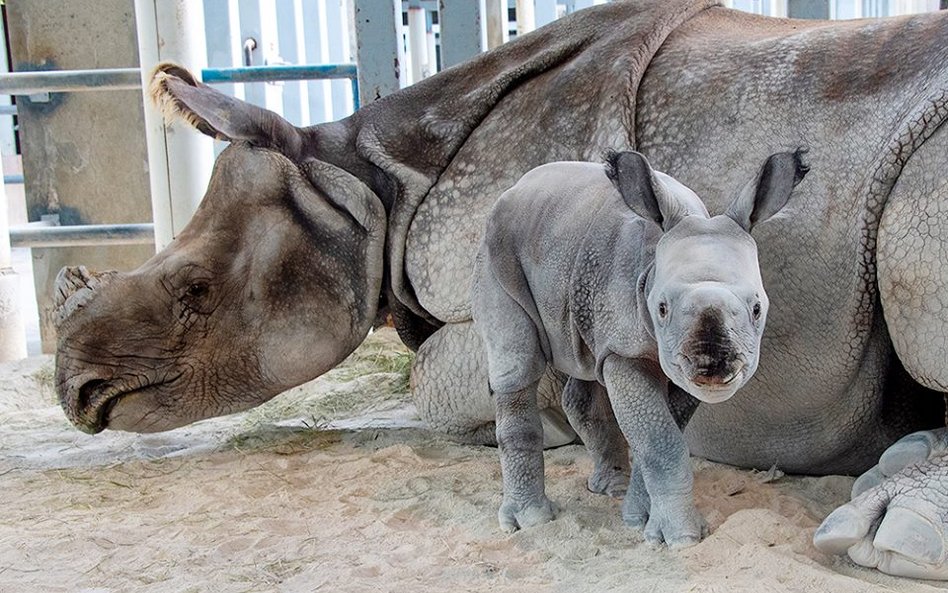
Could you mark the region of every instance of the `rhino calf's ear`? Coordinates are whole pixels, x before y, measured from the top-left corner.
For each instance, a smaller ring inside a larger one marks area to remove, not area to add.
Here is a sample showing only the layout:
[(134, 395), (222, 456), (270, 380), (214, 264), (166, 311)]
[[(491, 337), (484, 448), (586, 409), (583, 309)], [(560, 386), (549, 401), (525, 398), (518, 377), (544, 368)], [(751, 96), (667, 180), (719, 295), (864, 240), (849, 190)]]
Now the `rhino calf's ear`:
[(801, 182), (810, 169), (803, 161), (804, 148), (791, 152), (783, 152), (770, 155), (754, 179), (746, 185), (728, 208), (725, 214), (734, 220), (746, 231), (750, 232), (755, 225), (770, 218), (782, 209), (786, 204), (794, 187)]
[(630, 151), (624, 152), (609, 151), (605, 156), (605, 169), (607, 177), (611, 180), (628, 206), (638, 215), (664, 226), (664, 219), (656, 192), (657, 180), (654, 179), (652, 168), (644, 156), (637, 152)]
[[(676, 195), (661, 179), (667, 179), (675, 186), (681, 185), (669, 177), (652, 169), (648, 161), (642, 154), (632, 151), (620, 152), (608, 151), (605, 156), (605, 170), (607, 177), (611, 180), (630, 209), (642, 218), (656, 222), (667, 232), (688, 214), (701, 214), (707, 217), (707, 212), (696, 196)], [(681, 186), (688, 194), (693, 193)]]

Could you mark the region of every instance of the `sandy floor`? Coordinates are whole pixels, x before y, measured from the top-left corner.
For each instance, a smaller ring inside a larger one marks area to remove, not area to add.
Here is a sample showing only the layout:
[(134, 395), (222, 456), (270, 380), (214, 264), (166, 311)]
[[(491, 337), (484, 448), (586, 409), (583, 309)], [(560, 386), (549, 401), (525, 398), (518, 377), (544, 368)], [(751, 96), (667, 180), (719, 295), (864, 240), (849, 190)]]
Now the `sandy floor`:
[(548, 492), (563, 509), (555, 522), (507, 537), (496, 528), (495, 512), (500, 500), (499, 464), (494, 449), (456, 445), (422, 428), (403, 392), (407, 355), (392, 346), (391, 336), (382, 334), (347, 365), (248, 414), (207, 421), (161, 435), (102, 434), (91, 438), (70, 428), (53, 402), (50, 359), (32, 359), (0, 368), (0, 498), (0, 592), (55, 591), (121, 592), (368, 591), (488, 591), (528, 593), (536, 591), (798, 591), (803, 592), (934, 591), (935, 584), (889, 578), (818, 553), (809, 541), (820, 518), (845, 498), (852, 481), (848, 477), (779, 478), (696, 461), (698, 504), (710, 521), (714, 533), (698, 546), (682, 552), (650, 549), (618, 519), (618, 501), (589, 493), (583, 485), (592, 465), (581, 446), (570, 446), (546, 452)]

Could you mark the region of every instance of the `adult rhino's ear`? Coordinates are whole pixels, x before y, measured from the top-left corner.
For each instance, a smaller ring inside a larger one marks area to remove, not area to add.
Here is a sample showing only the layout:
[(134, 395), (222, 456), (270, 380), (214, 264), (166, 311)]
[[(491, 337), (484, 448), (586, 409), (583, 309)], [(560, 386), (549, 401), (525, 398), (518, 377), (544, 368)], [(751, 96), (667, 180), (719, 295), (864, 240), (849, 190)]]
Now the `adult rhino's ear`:
[(784, 152), (770, 155), (757, 174), (741, 191), (738, 196), (724, 213), (737, 222), (745, 231), (750, 232), (755, 225), (770, 218), (782, 209), (786, 204), (794, 187), (805, 177), (810, 168), (803, 162), (804, 149), (798, 149), (793, 152)]
[(204, 134), (225, 141), (245, 141), (255, 146), (277, 150), (292, 160), (298, 161), (303, 143), (303, 136), (300, 130), (276, 114), (214, 90), (200, 82), (186, 69), (174, 63), (160, 63), (153, 72), (149, 91), (152, 99), (167, 120), (180, 118)]
[(647, 160), (642, 154), (633, 151), (621, 152), (610, 151), (605, 154), (605, 170), (607, 177), (611, 180), (630, 209), (643, 218), (655, 221), (667, 232), (686, 216), (696, 214), (707, 217), (707, 210), (697, 197), (689, 190), (668, 176), (653, 170)]

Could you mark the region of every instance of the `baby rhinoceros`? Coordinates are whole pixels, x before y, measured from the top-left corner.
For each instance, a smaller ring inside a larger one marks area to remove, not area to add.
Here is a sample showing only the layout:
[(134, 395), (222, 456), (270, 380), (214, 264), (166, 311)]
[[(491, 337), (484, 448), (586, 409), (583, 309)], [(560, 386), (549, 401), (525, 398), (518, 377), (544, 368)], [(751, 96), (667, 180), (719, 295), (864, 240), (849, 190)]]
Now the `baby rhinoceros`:
[(734, 199), (725, 214), (712, 217), (695, 193), (668, 175), (653, 170), (644, 156), (635, 152), (609, 153), (605, 163), (557, 162), (534, 168), (502, 195), (489, 215), (474, 272), (473, 317), (486, 345), (490, 386), (496, 402), (496, 428), (503, 480), (503, 502), (498, 514), (501, 525), (507, 532), (552, 520), (553, 506), (545, 494), (542, 429), (536, 399), (536, 385), (548, 365), (570, 377), (563, 394), (563, 408), (597, 464), (589, 488), (611, 494), (624, 487), (628, 444), (634, 464), (622, 511), (626, 523), (645, 530), (646, 541), (677, 547), (698, 543), (708, 530), (694, 504), (689, 456), (681, 428), (699, 401), (715, 403), (729, 399), (755, 373), (768, 304), (759, 269), (756, 244), (749, 231), (781, 210), (807, 171), (799, 151), (773, 154)]

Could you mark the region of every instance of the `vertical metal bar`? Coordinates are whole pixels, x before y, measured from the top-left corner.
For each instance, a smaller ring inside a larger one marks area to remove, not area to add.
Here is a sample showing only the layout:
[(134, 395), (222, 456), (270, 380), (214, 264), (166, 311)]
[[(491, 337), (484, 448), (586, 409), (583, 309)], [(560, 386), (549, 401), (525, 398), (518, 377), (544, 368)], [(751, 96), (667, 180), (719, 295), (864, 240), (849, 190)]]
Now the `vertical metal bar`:
[(439, 0), (439, 22), (441, 31), (442, 65), (445, 69), (465, 61), (475, 56), (481, 52), (481, 14), (478, 3), (467, 0)]
[(396, 15), (401, 18), (400, 0), (355, 0), (354, 7), (357, 48), (358, 80), (360, 92), (360, 104), (366, 105), (399, 89), (399, 65), (397, 60), (398, 28), (396, 24)]
[[(146, 90), (143, 95), (149, 171), (156, 249), (161, 250), (184, 228), (199, 204), (210, 177), (213, 160), (211, 140), (180, 123), (171, 128), (165, 126), (161, 115), (152, 103)], [(199, 73), (206, 65), (203, 13), (200, 5), (189, 0), (135, 0), (136, 19), (143, 89), (148, 89), (151, 72), (159, 61), (173, 60)]]
[[(341, 0), (326, 0), (325, 16), (328, 27), (327, 34), (327, 53), (325, 62), (334, 63), (342, 63), (350, 59), (345, 44), (343, 33), (348, 27), (347, 19), (342, 9)], [(348, 103), (349, 90), (345, 81), (329, 81), (332, 112), (332, 119), (339, 119), (349, 114)]]
[(517, 36), (519, 37), (532, 31), (536, 28), (535, 5), (534, 0), (516, 0)]
[(437, 11), (426, 11), (426, 26), (425, 33), (427, 60), (427, 70), (424, 75), (431, 76), (438, 72), (437, 54), (435, 34), (433, 28), (432, 17)]
[(507, 25), (507, 0), (486, 0), (485, 7), (486, 11), (487, 37), (487, 49), (493, 49), (501, 45), (506, 41)]
[[(297, 64), (301, 63), (298, 47), (297, 30), (298, 21), (296, 11), (298, 2), (294, 0), (277, 0), (274, 4), (275, 14), (275, 23), (278, 42), (278, 48), (279, 56), (283, 62), (290, 64)], [(305, 125), (305, 120), (303, 116), (303, 104), (302, 95), (305, 91), (305, 85), (294, 81), (282, 83), (282, 116), (295, 125)]]
[[(224, 2), (215, 1), (203, 2), (207, 51), (207, 63), (209, 67), (220, 68), (237, 67), (241, 62), (240, 42), (232, 38), (239, 34), (239, 22), (234, 23), (237, 19), (237, 0), (228, 0)], [(220, 88), (221, 92), (243, 99), (243, 92), (242, 85), (228, 84)]]
[[(303, 40), (305, 52), (303, 55), (306, 63), (316, 64), (325, 62), (321, 49), (321, 41), (324, 36), (324, 17), (317, 1), (308, 0), (302, 3), (303, 20), (305, 27), (304, 40)], [(332, 118), (332, 113), (326, 98), (328, 81), (314, 80), (305, 83), (308, 88), (309, 101), (310, 123), (315, 124), (327, 121)]]
[[(239, 27), (238, 39), (242, 49), (247, 41), (251, 39), (255, 42), (249, 53), (250, 63), (244, 60), (243, 66), (263, 65), (263, 49), (261, 41), (262, 34), (261, 29), (260, 0), (244, 0), (238, 2)], [(245, 100), (259, 106), (266, 106), (265, 92), (261, 85), (253, 84), (244, 85)]]
[(813, 19), (828, 19), (830, 15), (829, 12), (829, 0), (788, 0), (788, 15), (790, 18)]
[(425, 35), (425, 10), (420, 7), (410, 6), (408, 9), (408, 34), (410, 51), (411, 79), (412, 84), (419, 82), (422, 78), (427, 65), (427, 45)]
[[(19, 282), (17, 276), (12, 267), (11, 250), (8, 220), (8, 206), (5, 188), (0, 183), (0, 361), (16, 360), (27, 356), (26, 339), (26, 332), (23, 317), (21, 313), (18, 289)], [(2, 177), (2, 160), (0, 160), (0, 177)]]
[(557, 4), (556, 0), (535, 0), (535, 21), (537, 27), (541, 27), (557, 19)]
[[(0, 154), (12, 156), (16, 154), (16, 150), (12, 116), (5, 114), (5, 116), (0, 118)], [(0, 73), (5, 73), (9, 72), (7, 54), (6, 43), (0, 43)], [(0, 96), (0, 106), (12, 106), (12, 97), (8, 95), (4, 94)], [(0, 19), (0, 39), (5, 41), (7, 37), (4, 24), (2, 19)]]
[(360, 104), (359, 85), (358, 78), (352, 78), (350, 82), (351, 82), (351, 92), (353, 104), (353, 110), (356, 111), (360, 108)]

